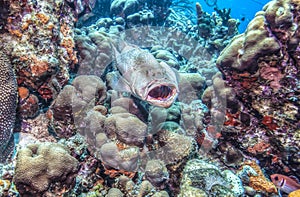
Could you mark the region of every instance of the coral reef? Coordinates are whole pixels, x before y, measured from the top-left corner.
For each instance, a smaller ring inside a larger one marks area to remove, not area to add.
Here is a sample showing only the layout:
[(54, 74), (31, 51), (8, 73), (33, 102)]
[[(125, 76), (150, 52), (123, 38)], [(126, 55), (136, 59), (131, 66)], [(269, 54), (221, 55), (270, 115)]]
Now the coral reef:
[(165, 182), (168, 180), (169, 176), (167, 169), (165, 166), (165, 164), (160, 160), (149, 160), (146, 165), (145, 170), (145, 178), (150, 181), (151, 184), (155, 186), (158, 186), (163, 187), (164, 182)]
[(82, 75), (77, 77), (73, 80), (72, 85), (66, 85), (55, 101), (52, 104), (48, 112), (52, 123), (51, 125), (58, 136), (67, 138), (70, 137), (76, 133), (75, 129), (77, 128), (83, 135), (88, 134), (87, 129), (93, 129), (90, 127), (86, 127), (87, 122), (85, 122), (88, 111), (94, 107), (96, 103), (102, 103), (106, 97), (106, 88), (103, 82), (99, 77), (91, 75)]
[(208, 48), (210, 53), (214, 52), (219, 51), (219, 52), (226, 47), (234, 36), (238, 34), (237, 28), (239, 24), (237, 20), (230, 18), (230, 9), (225, 9), (220, 10), (216, 8), (215, 9), (216, 12), (210, 15), (202, 9), (201, 4), (197, 2), (196, 4), (197, 22), (197, 35), (204, 46)]
[(5, 28), (7, 20), (7, 18), (9, 14), (9, 2), (5, 0), (1, 0), (0, 3), (1, 6), (0, 7), (1, 7), (0, 14), (1, 12), (0, 17), (0, 33), (4, 33), (6, 31)]
[(231, 86), (231, 89), (236, 95), (233, 103), (238, 103), (233, 111), (233, 104), (228, 104), (231, 111), (226, 112), (226, 119), (231, 117), (231, 121), (226, 124), (222, 134), (226, 136), (230, 128), (231, 133), (236, 133), (234, 138), (231, 134), (229, 141), (235, 142), (248, 154), (256, 157), (263, 162), (261, 164), (269, 170), (280, 173), (291, 173), (299, 177), (299, 148), (300, 146), (297, 134), (299, 130), (299, 99), (297, 99), (299, 90), (299, 60), (298, 56), (299, 52), (299, 21), (297, 16), (299, 12), (299, 2), (291, 0), (279, 0), (277, 1), (271, 1), (264, 6), (263, 10), (257, 13), (255, 17), (249, 24), (245, 32), (233, 38), (231, 42), (222, 52), (217, 61), (217, 65), (224, 76), (227, 89)]
[(152, 1), (148, 0), (144, 1), (133, 0), (129, 1), (123, 0), (113, 0), (110, 7), (110, 15), (113, 16), (118, 16), (124, 18), (129, 28), (134, 26), (137, 25), (157, 25), (162, 24), (167, 16), (167, 11), (170, 6), (172, 2), (172, 1), (168, 0), (164, 1)]
[(50, 185), (59, 182), (55, 187), (59, 187), (67, 189), (71, 187), (74, 182), (74, 179), (78, 169), (77, 168), (78, 164), (77, 160), (70, 155), (66, 148), (59, 144), (51, 143), (43, 143), (39, 144), (32, 144), (27, 146), (23, 148), (18, 151), (17, 160), (14, 178), (14, 182), (20, 194), (25, 196), (28, 195), (43, 196), (41, 195), (52, 186)]
[[(295, 0), (272, 0), (252, 20), (245, 33), (237, 35), (238, 21), (230, 17), (231, 8), (221, 9), (215, 8), (215, 12), (208, 14), (196, 2), (196, 13), (189, 15), (193, 5), (191, 1), (88, 0), (46, 1), (38, 0), (18, 1), (0, 0), (0, 12), (1, 68), (10, 71), (15, 68), (16, 76), (10, 75), (3, 84), (11, 86), (9, 91), (2, 90), (6, 94), (13, 93), (13, 99), (3, 101), (10, 112), (17, 107), (17, 114), (4, 112), (13, 116), (0, 121), (11, 124), (0, 132), (0, 152), (2, 160), (12, 153), (11, 144), (7, 144), (12, 136), (15, 117), (18, 121), (15, 129), (18, 146), (15, 161), (0, 167), (0, 196), (118, 196), (134, 197), (151, 196), (155, 197), (181, 196), (278, 196), (277, 189), (267, 176), (273, 172), (299, 176), (299, 79), (299, 29), (299, 2)], [(127, 45), (145, 51), (161, 64), (167, 65), (178, 81), (179, 95), (169, 108), (161, 108), (141, 99), (136, 95), (114, 89), (116, 81), (113, 76), (124, 60), (116, 57)], [(18, 88), (7, 81), (17, 79)]]
[(12, 65), (16, 67), (16, 72), (18, 85), (24, 87), (37, 96), (40, 102), (48, 102), (55, 98), (61, 87), (65, 85), (69, 79), (69, 71), (77, 61), (76, 52), (74, 51), (73, 30), (75, 19), (71, 8), (63, 1), (52, 2), (48, 1), (25, 1), (27, 2), (12, 1), (9, 5), (10, 11), (6, 27), (10, 33), (3, 42), (7, 43), (7, 48), (12, 49), (9, 51), (12, 61)]
[(11, 64), (5, 52), (6, 51), (2, 43), (2, 37), (0, 37), (0, 76), (1, 74), (0, 83), (0, 94), (1, 92), (0, 101), (1, 105), (0, 106), (0, 157), (0, 164), (6, 162), (11, 156), (13, 152), (14, 147), (13, 130), (15, 125), (17, 101), (17, 90), (16, 77)]
[(183, 177), (181, 181), (181, 192), (178, 196), (185, 196), (189, 193), (190, 195), (195, 192), (199, 193), (195, 196), (238, 196), (243, 195), (244, 191), (241, 180), (232, 172), (228, 171), (221, 172), (217, 166), (210, 164), (198, 159), (194, 159), (188, 161), (183, 171)]
[[(270, 181), (266, 178), (259, 166), (260, 165), (257, 165), (255, 161), (245, 161), (242, 165), (242, 166), (239, 173), (238, 171), (238, 173), (243, 180), (245, 184), (249, 185), (249, 186), (255, 190), (264, 194), (265, 195), (270, 195), (273, 193), (277, 194), (277, 190), (275, 185)], [(246, 175), (246, 177), (242, 177), (245, 175)]]

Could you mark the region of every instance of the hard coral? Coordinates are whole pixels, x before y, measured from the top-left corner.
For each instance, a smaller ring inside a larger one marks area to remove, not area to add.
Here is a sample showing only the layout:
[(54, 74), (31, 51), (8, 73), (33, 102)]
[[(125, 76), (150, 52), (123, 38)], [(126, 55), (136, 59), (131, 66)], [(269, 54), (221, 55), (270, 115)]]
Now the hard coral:
[(247, 165), (254, 169), (257, 174), (255, 176), (253, 175), (249, 175), (249, 186), (255, 189), (255, 190), (264, 192), (269, 194), (273, 193), (277, 193), (277, 190), (274, 184), (271, 182), (267, 180), (259, 166), (253, 161), (247, 161), (242, 165)]
[[(300, 2), (296, 0), (273, 0), (264, 6), (263, 10), (257, 13), (255, 17), (249, 24), (245, 32), (235, 37), (232, 41), (222, 52), (217, 61), (217, 65), (225, 78), (225, 87), (231, 87), (236, 96), (236, 102), (240, 107), (234, 108), (241, 114), (248, 114), (248, 123), (246, 128), (236, 127), (233, 129), (229, 123), (224, 130), (224, 135), (230, 129), (234, 131), (237, 135), (236, 139), (241, 146), (255, 155), (265, 159), (275, 155), (279, 160), (282, 166), (277, 166), (264, 163), (270, 170), (280, 171), (286, 168), (283, 163), (287, 165), (296, 175), (299, 170), (299, 150), (300, 144), (295, 135), (298, 128), (300, 118), (299, 113), (299, 103), (298, 94), (300, 85), (299, 76), (300, 55), (299, 48), (299, 24)], [(268, 151), (256, 150), (260, 141), (266, 141), (269, 145)], [(229, 141), (234, 139), (231, 135)]]
[(25, 195), (29, 195), (42, 196), (43, 193), (48, 190), (49, 186), (53, 183), (58, 183), (62, 186), (66, 186), (70, 187), (74, 182), (74, 178), (77, 172), (77, 168), (78, 164), (77, 160), (70, 155), (67, 149), (63, 146), (59, 144), (53, 143), (41, 143), (39, 144), (31, 144), (26, 147), (22, 148), (18, 151), (17, 160), (15, 171), (14, 182), (20, 194)]
[(149, 160), (146, 165), (145, 170), (145, 178), (148, 180), (155, 186), (163, 187), (164, 183), (168, 180), (169, 176), (167, 169), (165, 166), (165, 164), (160, 160)]
[[(7, 22), (6, 26), (10, 34), (6, 39), (7, 47), (12, 49), (11, 54), (12, 62), (16, 69), (16, 73), (18, 77), (18, 84), (29, 89), (31, 93), (36, 92), (39, 99), (48, 102), (56, 96), (53, 92), (52, 85), (56, 80), (56, 91), (59, 91), (62, 86), (64, 86), (69, 78), (68, 70), (74, 66), (77, 61), (76, 54), (74, 50), (73, 33), (72, 29), (75, 23), (74, 16), (70, 7), (63, 1), (53, 1), (30, 0), (26, 1), (10, 1), (9, 8), (10, 13)], [(52, 90), (52, 94), (45, 95), (41, 88), (42, 85), (47, 85)], [(64, 24), (71, 31), (65, 31), (64, 34), (59, 31)]]
[(103, 103), (106, 97), (106, 88), (102, 80), (98, 77), (91, 75), (82, 75), (77, 77), (73, 80), (72, 85), (68, 85), (64, 87), (64, 88), (55, 100), (51, 106), (49, 112), (50, 118), (53, 122), (52, 126), (57, 134), (62, 137), (69, 137), (75, 134), (75, 126), (78, 126), (78, 131), (84, 134), (86, 127), (83, 125), (86, 125), (85, 121), (86, 115), (89, 111), (93, 109), (96, 103)]

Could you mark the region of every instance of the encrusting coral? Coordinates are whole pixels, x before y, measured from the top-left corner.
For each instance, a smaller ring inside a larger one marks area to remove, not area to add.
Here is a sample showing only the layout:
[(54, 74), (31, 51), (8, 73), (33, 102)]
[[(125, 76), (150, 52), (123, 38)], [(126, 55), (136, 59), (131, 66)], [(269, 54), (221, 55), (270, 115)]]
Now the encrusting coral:
[(28, 88), (30, 92), (36, 94), (41, 102), (49, 102), (58, 94), (62, 86), (66, 84), (69, 79), (69, 71), (78, 61), (76, 56), (75, 47), (73, 39), (73, 27), (75, 23), (75, 18), (72, 9), (63, 0), (55, 1), (36, 1), (31, 0), (23, 2), (15, 1), (9, 2), (9, 15), (7, 19), (6, 29), (10, 32), (5, 39), (6, 46), (11, 49), (10, 56), (14, 67), (15, 65), (18, 85)]
[(265, 194), (269, 195), (273, 193), (275, 193), (276, 195), (277, 191), (276, 186), (264, 176), (263, 172), (259, 166), (255, 161), (246, 161), (243, 163), (243, 167), (239, 170), (242, 170), (250, 167), (251, 171), (254, 170), (254, 172), (253, 173), (249, 173), (250, 171), (248, 172), (248, 176), (249, 186), (258, 191), (264, 192)]
[[(233, 38), (231, 42), (221, 53), (217, 60), (217, 65), (224, 77), (225, 81), (225, 87), (230, 89), (236, 95), (227, 110), (225, 119), (230, 120), (225, 122), (228, 129), (223, 130), (224, 137), (229, 133), (237, 133), (237, 139), (231, 135), (229, 140), (238, 141), (240, 146), (249, 154), (259, 158), (272, 160), (272, 164), (267, 166), (268, 168), (281, 173), (291, 172), (299, 175), (299, 152), (300, 142), (297, 136), (299, 129), (299, 83), (300, 85), (299, 76), (299, 53), (299, 22), (300, 2), (295, 0), (272, 0), (264, 6), (262, 11), (258, 12), (248, 26), (245, 32)], [(234, 102), (236, 107), (232, 108), (231, 107)]]

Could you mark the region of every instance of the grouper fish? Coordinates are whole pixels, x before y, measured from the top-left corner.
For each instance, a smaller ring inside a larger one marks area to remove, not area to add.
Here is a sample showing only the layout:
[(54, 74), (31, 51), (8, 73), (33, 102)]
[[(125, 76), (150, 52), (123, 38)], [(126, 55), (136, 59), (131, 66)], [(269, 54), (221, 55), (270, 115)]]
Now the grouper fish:
[(142, 100), (147, 102), (152, 105), (166, 108), (170, 107), (177, 97), (179, 92), (178, 83), (178, 78), (175, 70), (174, 70), (165, 63), (161, 62), (159, 63), (153, 55), (148, 51), (142, 49), (134, 45), (126, 44), (124, 48), (120, 52), (115, 49), (115, 65), (117, 72), (114, 72), (115, 78), (112, 83), (113, 88), (118, 91), (126, 91), (131, 93)]

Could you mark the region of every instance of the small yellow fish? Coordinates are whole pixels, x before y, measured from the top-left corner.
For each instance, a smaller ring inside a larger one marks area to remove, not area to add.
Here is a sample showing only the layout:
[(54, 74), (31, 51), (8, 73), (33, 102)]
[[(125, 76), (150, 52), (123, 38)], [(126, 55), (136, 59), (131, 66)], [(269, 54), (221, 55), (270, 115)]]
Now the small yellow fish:
[(296, 190), (300, 189), (300, 184), (295, 180), (287, 176), (279, 174), (273, 174), (272, 176), (271, 174), (271, 179), (274, 184), (279, 190), (288, 194)]

